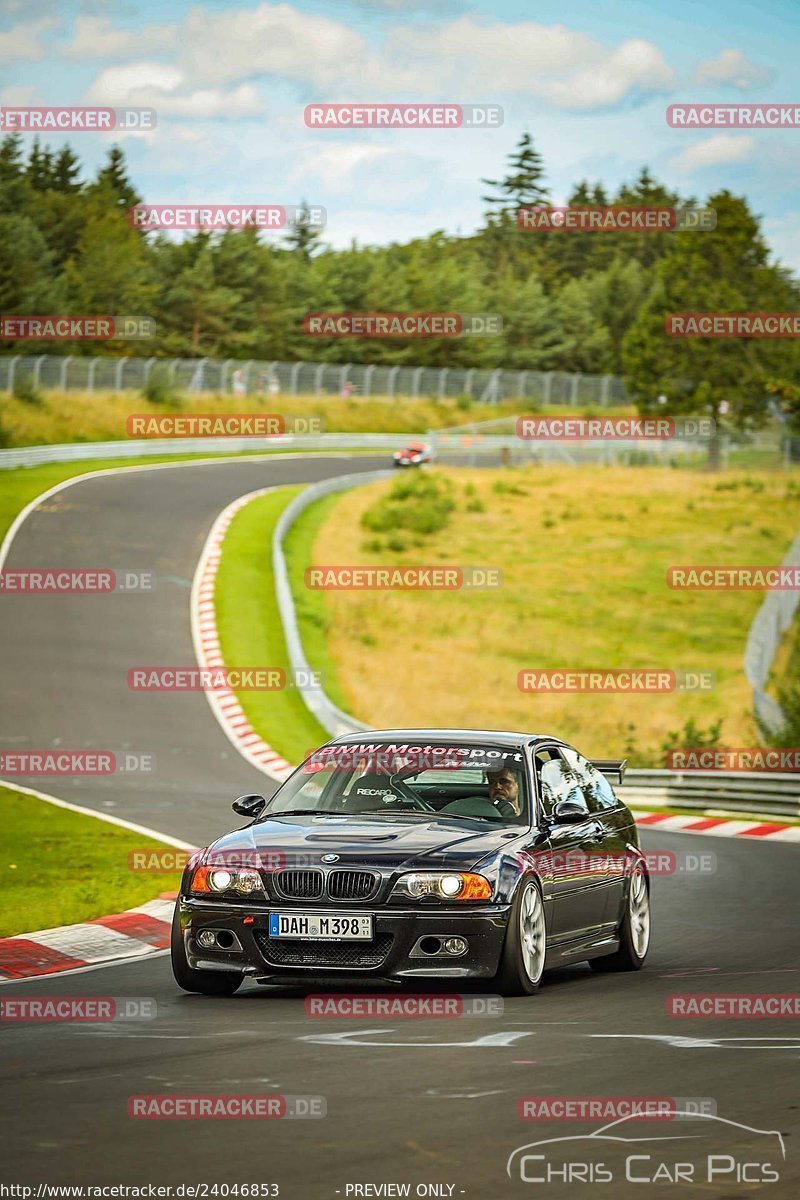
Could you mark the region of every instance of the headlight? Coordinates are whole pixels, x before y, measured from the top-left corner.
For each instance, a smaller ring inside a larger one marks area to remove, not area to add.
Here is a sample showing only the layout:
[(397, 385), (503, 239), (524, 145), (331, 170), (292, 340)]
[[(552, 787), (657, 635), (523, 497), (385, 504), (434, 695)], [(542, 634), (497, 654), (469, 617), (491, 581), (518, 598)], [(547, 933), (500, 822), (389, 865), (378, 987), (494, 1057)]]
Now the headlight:
[(245, 895), (260, 891), (264, 892), (263, 882), (258, 871), (251, 868), (235, 868), (227, 869), (212, 867), (200, 867), (194, 874), (190, 889), (193, 894), (217, 894), (232, 891)]
[(491, 898), (492, 888), (488, 880), (480, 875), (472, 873), (440, 872), (409, 873), (400, 877), (394, 885), (391, 896), (414, 900), (428, 898), (466, 900), (487, 900)]

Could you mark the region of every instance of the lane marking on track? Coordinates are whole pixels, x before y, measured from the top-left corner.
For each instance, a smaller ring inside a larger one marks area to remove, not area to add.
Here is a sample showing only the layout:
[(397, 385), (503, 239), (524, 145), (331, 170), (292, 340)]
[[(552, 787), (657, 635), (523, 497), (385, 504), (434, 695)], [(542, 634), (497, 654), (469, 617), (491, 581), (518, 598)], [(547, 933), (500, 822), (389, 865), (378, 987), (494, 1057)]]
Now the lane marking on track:
[(309, 1042), (315, 1044), (371, 1047), (432, 1048), (440, 1048), (510, 1046), (520, 1039), (534, 1035), (528, 1032), (506, 1031), (486, 1035), (467, 1041), (439, 1042), (425, 1041), (401, 1041), (395, 1042), (362, 1040), (367, 1036), (377, 1034), (390, 1034), (395, 1032), (393, 1028), (349, 1031), (326, 1034), (316, 1034), (299, 1036), (295, 1040)]
[(35, 789), (20, 785), (14, 782), (0, 778), (0, 786), (24, 794), (29, 795), (58, 807), (84, 815), (130, 830), (179, 849), (192, 851), (198, 848), (187, 842), (162, 833), (153, 829), (101, 811), (95, 810), (74, 804)]

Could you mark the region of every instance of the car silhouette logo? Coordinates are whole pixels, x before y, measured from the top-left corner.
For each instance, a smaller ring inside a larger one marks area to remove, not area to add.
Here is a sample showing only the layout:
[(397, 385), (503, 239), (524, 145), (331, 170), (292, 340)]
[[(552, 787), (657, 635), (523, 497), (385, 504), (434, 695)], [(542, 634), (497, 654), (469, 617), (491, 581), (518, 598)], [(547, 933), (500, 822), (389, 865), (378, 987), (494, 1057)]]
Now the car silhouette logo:
[(333, 863), (339, 861), (339, 854), (326, 854), (320, 857), (323, 863)]

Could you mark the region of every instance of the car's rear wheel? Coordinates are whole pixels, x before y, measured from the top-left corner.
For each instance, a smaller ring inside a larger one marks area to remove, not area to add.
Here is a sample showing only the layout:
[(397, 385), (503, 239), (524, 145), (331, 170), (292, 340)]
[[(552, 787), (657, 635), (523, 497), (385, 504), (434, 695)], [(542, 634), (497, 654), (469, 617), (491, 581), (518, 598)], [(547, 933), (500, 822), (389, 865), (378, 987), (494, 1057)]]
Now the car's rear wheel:
[(589, 960), (592, 970), (602, 972), (641, 970), (648, 951), (650, 939), (650, 908), (649, 883), (643, 864), (637, 863), (632, 872), (624, 915), (620, 929), (620, 945), (618, 950), (613, 954)]
[(177, 983), (183, 990), (208, 995), (231, 995), (236, 992), (243, 980), (243, 974), (236, 972), (216, 972), (193, 969), (188, 965), (180, 922), (179, 906), (176, 904), (171, 933), (171, 958), (173, 974)]
[(520, 884), (509, 918), (499, 971), (496, 978), (499, 991), (504, 995), (531, 995), (538, 990), (543, 973), (546, 951), (546, 930), (543, 899), (535, 880), (529, 879)]

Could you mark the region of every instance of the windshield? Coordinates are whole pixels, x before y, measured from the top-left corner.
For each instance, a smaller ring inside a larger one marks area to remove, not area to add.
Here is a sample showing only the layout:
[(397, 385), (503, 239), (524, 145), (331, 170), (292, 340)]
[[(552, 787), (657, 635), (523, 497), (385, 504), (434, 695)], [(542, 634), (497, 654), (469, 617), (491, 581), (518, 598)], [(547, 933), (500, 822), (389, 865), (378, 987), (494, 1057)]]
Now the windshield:
[(487, 821), (503, 824), (519, 824), (528, 822), (529, 800), (522, 752), (497, 749), (490, 746), (440, 745), (418, 746), (366, 743), (322, 748), (309, 757), (273, 798), (261, 820), (285, 813), (309, 812), (336, 816), (361, 815), (397, 817), (437, 815), (463, 821)]

